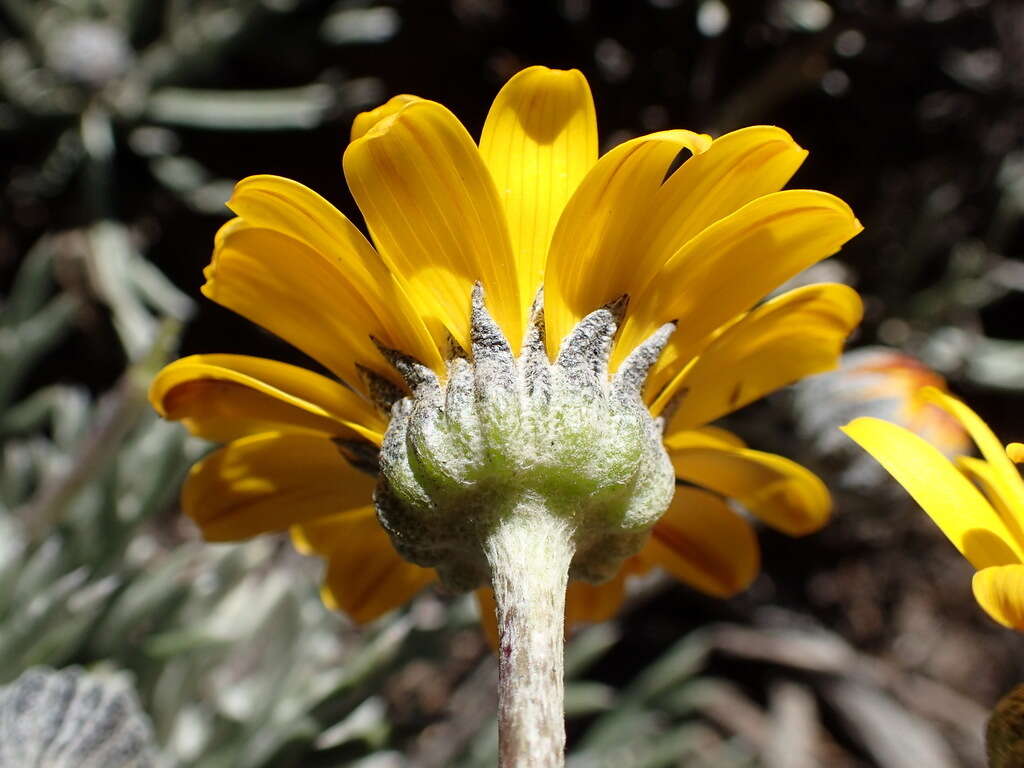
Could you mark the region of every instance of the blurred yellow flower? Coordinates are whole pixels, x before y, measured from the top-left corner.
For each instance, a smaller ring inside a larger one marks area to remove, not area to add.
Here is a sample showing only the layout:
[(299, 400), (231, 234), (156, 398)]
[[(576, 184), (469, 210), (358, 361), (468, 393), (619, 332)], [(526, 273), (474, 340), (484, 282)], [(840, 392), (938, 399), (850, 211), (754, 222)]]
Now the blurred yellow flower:
[[(515, 75), (494, 99), (478, 146), (455, 116), (438, 103), (403, 94), (355, 119), (343, 163), (346, 180), (365, 219), (373, 246), (345, 216), (308, 188), (282, 177), (256, 176), (240, 181), (228, 206), (238, 215), (218, 232), (203, 294), (275, 333), (321, 363), (333, 376), (254, 357), (218, 354), (189, 356), (166, 367), (152, 384), (151, 401), (164, 418), (181, 420), (196, 435), (227, 444), (193, 467), (183, 490), (183, 508), (212, 542), (290, 529), (297, 548), (328, 559), (323, 594), (327, 603), (364, 622), (404, 602), (433, 578), (433, 572), (400, 559), (373, 512), (375, 456), (389, 417), (373, 404), (402, 395), (401, 384), (374, 341), (414, 357), (444, 377), (449, 356), (469, 349), (469, 293), (477, 281), (485, 288), (488, 308), (515, 350), (522, 341), (531, 303), (543, 285), (548, 355), (583, 316), (625, 294), (629, 301), (612, 354), (612, 369), (664, 322), (675, 319), (679, 327), (651, 372), (645, 399), (653, 414), (666, 416), (665, 444), (682, 485), (645, 546), (608, 584), (572, 583), (567, 598), (568, 620), (602, 620), (617, 610), (626, 574), (658, 565), (705, 593), (725, 597), (745, 588), (758, 572), (759, 552), (753, 530), (723, 499), (732, 497), (764, 523), (795, 536), (819, 529), (830, 513), (830, 498), (819, 478), (787, 459), (749, 449), (737, 437), (706, 424), (804, 376), (835, 367), (845, 338), (862, 317), (857, 293), (838, 283), (807, 286), (753, 306), (782, 282), (836, 251), (862, 227), (844, 202), (821, 191), (781, 190), (808, 154), (781, 128), (757, 125), (715, 138), (682, 130), (663, 131), (627, 141), (599, 158), (595, 112), (588, 83), (579, 72), (532, 67)], [(681, 152), (689, 158), (669, 174)]]
[(1024, 632), (1024, 482), (1013, 462), (1024, 458), (1024, 446), (1013, 442), (1005, 449), (984, 422), (961, 401), (933, 387), (926, 387), (920, 391), (921, 402), (939, 406), (959, 421), (972, 437), (984, 458), (958, 457), (953, 465), (938, 449), (908, 430), (885, 421), (867, 417), (856, 419), (843, 428), (844, 432), (871, 454), (909, 493), (977, 570), (973, 580), (973, 589), (976, 600), (991, 617), (1005, 626)]
[(840, 369), (803, 380), (794, 389), (794, 409), (798, 436), (810, 444), (819, 455), (828, 456), (842, 469), (832, 476), (841, 486), (864, 489), (876, 487), (884, 476), (884, 470), (870, 457), (844, 436), (838, 428), (858, 416), (872, 416), (904, 426), (925, 439), (949, 457), (970, 451), (970, 438), (959, 422), (939, 406), (923, 400), (917, 393), (927, 385), (948, 392), (944, 378), (917, 359), (895, 349), (879, 346), (868, 346), (844, 353)]
[(914, 358), (894, 350), (878, 351), (859, 358), (860, 364), (852, 368), (852, 372), (863, 377), (863, 398), (881, 401), (888, 400), (899, 409), (894, 415), (896, 420), (937, 447), (946, 455), (962, 453), (969, 449), (969, 438), (959, 421), (930, 399), (920, 397), (919, 392), (928, 386), (944, 392), (948, 389), (943, 377)]

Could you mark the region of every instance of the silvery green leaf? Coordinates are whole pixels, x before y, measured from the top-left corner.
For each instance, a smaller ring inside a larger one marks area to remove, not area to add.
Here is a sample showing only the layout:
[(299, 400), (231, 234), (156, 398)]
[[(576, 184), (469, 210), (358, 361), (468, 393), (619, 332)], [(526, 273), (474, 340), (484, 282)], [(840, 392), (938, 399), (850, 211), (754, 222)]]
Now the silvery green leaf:
[(85, 436), (92, 415), (90, 399), (84, 390), (72, 387), (58, 387), (53, 390), (53, 409), (52, 432), (55, 447), (63, 451), (71, 451), (77, 442)]
[(958, 763), (945, 739), (935, 724), (906, 709), (885, 692), (853, 680), (839, 680), (824, 688), (826, 695), (839, 714), (878, 764), (890, 768), (912, 768), (925, 765), (936, 768), (952, 768)]
[(51, 276), (54, 251), (53, 238), (43, 236), (33, 245), (23, 259), (4, 304), (0, 308), (0, 325), (15, 325), (25, 321), (38, 312), (49, 296), (53, 281)]
[(0, 447), (0, 496), (0, 508), (7, 510), (13, 509), (23, 503), (32, 489), (36, 478), (36, 463), (32, 447), (28, 441), (11, 441)]
[[(579, 744), (580, 765), (587, 765), (587, 759), (597, 755), (615, 754), (623, 749), (627, 751), (637, 745), (645, 743), (659, 733), (664, 718), (657, 712), (636, 706), (617, 706), (600, 717), (585, 733)], [(627, 762), (609, 763), (622, 765), (632, 764)]]
[(35, 667), (25, 672), (13, 683), (0, 689), (0, 765), (22, 768), (155, 768), (158, 764), (151, 726), (129, 684), (122, 676), (90, 674), (76, 668), (58, 671)]
[[(92, 639), (92, 650), (99, 656), (111, 656), (126, 642), (134, 643), (147, 633), (156, 630), (174, 614), (176, 609), (187, 597), (190, 588), (189, 575), (197, 559), (195, 549), (182, 547), (163, 559), (154, 567), (142, 570), (123, 591), (116, 596), (112, 606), (96, 629)], [(155, 549), (155, 543), (147, 545)]]
[(22, 668), (38, 664), (49, 664), (56, 665), (67, 663), (81, 646), (86, 636), (90, 631), (110, 594), (118, 587), (118, 577), (112, 576), (76, 588), (54, 604), (47, 612), (44, 621), (40, 622), (32, 636), (30, 645), (20, 659)]
[(52, 415), (54, 407), (54, 401), (57, 396), (57, 387), (46, 387), (33, 392), (19, 402), (5, 409), (0, 416), (0, 435), (26, 434), (35, 431), (41, 431), (45, 430)]
[(147, 110), (148, 117), (161, 124), (218, 130), (300, 130), (313, 128), (321, 124), (338, 103), (337, 95), (332, 87), (325, 84), (312, 84), (302, 87), (255, 91), (232, 90), (228, 91), (192, 89), (173, 87), (161, 88), (152, 95)]
[(591, 715), (611, 709), (614, 705), (615, 695), (615, 688), (598, 682), (577, 681), (568, 683), (565, 688), (565, 711), (566, 717), (581, 717)]
[(73, 316), (78, 306), (78, 301), (69, 295), (59, 295), (50, 300), (43, 308), (24, 321), (14, 326), (0, 326), (0, 395), (0, 409), (7, 405), (25, 375), (34, 363), (61, 340), (69, 328)]
[(341, 7), (328, 15), (321, 27), (321, 34), (328, 42), (339, 45), (348, 44), (369, 44), (386, 42), (396, 35), (401, 25), (401, 19), (396, 9), (387, 7), (352, 8)]
[(143, 418), (141, 428), (129, 441), (118, 457), (117, 464), (119, 478), (118, 489), (118, 517), (126, 525), (132, 525), (147, 518), (160, 509), (166, 508), (167, 503), (178, 493), (180, 482), (188, 463), (184, 450), (186, 434), (178, 425), (162, 421), (147, 413)]
[(1013, 391), (1024, 389), (1024, 344), (1019, 342), (981, 337), (973, 338), (967, 357), (967, 375), (973, 381), (985, 386)]
[(57, 537), (49, 537), (30, 554), (19, 575), (14, 594), (15, 603), (26, 604), (48, 587), (52, 582), (65, 572), (67, 567), (65, 547)]
[(0, 514), (0, 621), (2, 621), (13, 597), (14, 586), (24, 562), (28, 544), (27, 537), (19, 521), (14, 517)]
[(711, 651), (711, 643), (706, 633), (696, 631), (686, 635), (654, 662), (640, 673), (623, 693), (623, 697), (628, 700), (648, 701), (671, 690), (680, 683), (694, 675), (702, 669)]
[(0, 682), (15, 678), (26, 665), (26, 660), (35, 656), (37, 642), (42, 634), (68, 616), (67, 603), (71, 596), (84, 585), (88, 577), (86, 569), (78, 568), (35, 592), (31, 598), (15, 606), (16, 622), (8, 622), (4, 632), (0, 637)]
[[(81, 95), (76, 89), (67, 85), (53, 72), (37, 65), (29, 43), (9, 37), (0, 48), (0, 84), (6, 101), (35, 117), (65, 117), (77, 112), (81, 107)], [(5, 8), (12, 9), (16, 6), (33, 7), (33, 3), (25, 3), (20, 0), (5, 0)]]
[(566, 680), (574, 678), (601, 657), (615, 645), (620, 638), (620, 632), (613, 622), (604, 622), (590, 627), (580, 632), (566, 644), (564, 668)]
[(136, 258), (129, 265), (129, 275), (139, 296), (162, 315), (185, 321), (196, 308), (196, 303), (178, 290), (156, 266), (142, 258)]
[(203, 166), (192, 158), (184, 156), (159, 156), (151, 159), (150, 168), (156, 179), (173, 191), (191, 208), (200, 213), (225, 217), (231, 215), (225, 204), (232, 194), (234, 183), (229, 179), (215, 177)]
[(131, 282), (132, 263), (141, 258), (126, 227), (114, 221), (107, 220), (94, 223), (88, 230), (89, 250), (89, 272), (95, 290), (111, 309), (115, 327), (129, 357), (134, 360), (142, 357), (150, 348), (157, 335), (158, 323), (142, 304)]
[(316, 702), (313, 712), (324, 722), (337, 722), (379, 687), (380, 683), (408, 650), (409, 638), (413, 625), (411, 617), (406, 614), (398, 616), (383, 626), (381, 630), (367, 639), (345, 662), (340, 680)]
[[(230, 606), (224, 606), (221, 633), (230, 626), (237, 634), (259, 639), (259, 643), (249, 642), (234, 649), (238, 665), (221, 667), (212, 677), (217, 704), (225, 714), (235, 720), (252, 722), (266, 720), (274, 710), (293, 665), (297, 663), (293, 633), (300, 621), (298, 605), (288, 586), (289, 576), (278, 569), (258, 584), (250, 583), (232, 592)], [(243, 669), (261, 668), (265, 672), (258, 676), (243, 673)]]
[(400, 753), (392, 751), (387, 751), (374, 754), (352, 762), (348, 764), (349, 768), (404, 768), (410, 764), (407, 761)]
[(458, 768), (490, 768), (498, 763), (499, 752), (497, 718), (493, 717), (485, 721), (484, 725), (479, 729), (470, 742), (468, 747), (457, 764)]

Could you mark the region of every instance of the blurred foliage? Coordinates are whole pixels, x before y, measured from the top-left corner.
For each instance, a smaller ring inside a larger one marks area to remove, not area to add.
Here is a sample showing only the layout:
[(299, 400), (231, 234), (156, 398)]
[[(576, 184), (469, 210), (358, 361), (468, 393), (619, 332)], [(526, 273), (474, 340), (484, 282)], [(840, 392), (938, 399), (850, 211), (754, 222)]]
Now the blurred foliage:
[[(840, 279), (862, 290), (869, 310), (856, 344), (885, 344), (934, 366), (1007, 439), (1023, 437), (1024, 314), (1024, 5), (1014, 0), (650, 0), (620, 4), (570, 0), (533, 4), (491, 0), (0, 0), (0, 646), (0, 686), (38, 665), (120, 672), (131, 679), (169, 763), (184, 766), (486, 766), (495, 764), (494, 665), (467, 602), (426, 593), (405, 610), (361, 631), (322, 608), (314, 566), (277, 541), (210, 547), (175, 513), (177, 486), (204, 446), (152, 416), (144, 400), (146, 382), (159, 363), (179, 352), (231, 351), (310, 363), (284, 344), (198, 296), (201, 274), (233, 180), (258, 172), (281, 173), (314, 187), (355, 218), (338, 163), (354, 113), (394, 93), (414, 93), (442, 101), (477, 134), (495, 91), (517, 68), (534, 63), (581, 68), (593, 86), (604, 148), (636, 134), (675, 126), (718, 133), (757, 121), (782, 125), (812, 154), (792, 185), (830, 190), (851, 203), (867, 231), (803, 280)], [(981, 766), (984, 711), (1024, 675), (1021, 639), (986, 622), (969, 597), (969, 571), (920, 512), (883, 482), (844, 489), (850, 456), (822, 446), (836, 384), (753, 406), (731, 423), (757, 447), (795, 457), (819, 471), (837, 491), (837, 520), (819, 535), (797, 542), (767, 533), (763, 538), (765, 572), (745, 596), (720, 604), (657, 580), (638, 585), (619, 620), (583, 631), (570, 643), (566, 662), (571, 766), (738, 766)]]

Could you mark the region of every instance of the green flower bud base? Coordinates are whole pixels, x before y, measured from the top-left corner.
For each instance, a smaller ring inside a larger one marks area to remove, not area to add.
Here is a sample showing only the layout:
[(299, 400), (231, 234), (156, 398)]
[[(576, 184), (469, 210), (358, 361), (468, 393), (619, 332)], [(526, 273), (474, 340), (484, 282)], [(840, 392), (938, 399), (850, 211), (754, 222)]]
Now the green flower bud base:
[(674, 492), (674, 472), (662, 444), (662, 421), (651, 417), (640, 395), (648, 373), (675, 328), (667, 323), (631, 353), (614, 375), (608, 375), (608, 360), (625, 301), (620, 300), (587, 315), (564, 340), (554, 363), (549, 362), (544, 343), (542, 297), (537, 296), (521, 354), (516, 357), (499, 326), (489, 316), (479, 284), (472, 293), (470, 358), (456, 353), (449, 359), (446, 382), (413, 358), (381, 346), (381, 351), (406, 382), (413, 395), (395, 400), (379, 456), (380, 481), (374, 498), (379, 518), (399, 553), (412, 562), (436, 570), (443, 584), (457, 592), (488, 585), (494, 587), (501, 643), (499, 712), (502, 766), (554, 766), (562, 764), (562, 633), (566, 583), (571, 578), (598, 583), (615, 575), (625, 558), (640, 550), (651, 527), (666, 510)]

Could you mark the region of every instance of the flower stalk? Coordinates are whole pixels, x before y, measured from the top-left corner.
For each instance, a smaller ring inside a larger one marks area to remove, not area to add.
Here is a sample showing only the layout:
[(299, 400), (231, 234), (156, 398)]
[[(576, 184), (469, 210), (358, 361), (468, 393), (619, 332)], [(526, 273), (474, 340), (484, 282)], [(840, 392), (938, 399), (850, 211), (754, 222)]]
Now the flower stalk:
[(436, 568), (440, 578), (454, 591), (493, 587), (499, 643), (499, 743), (502, 768), (557, 768), (564, 765), (563, 654), (566, 590), (570, 578), (599, 583), (615, 575), (624, 559), (635, 554), (668, 505), (674, 489), (673, 469), (661, 442), (661, 422), (650, 416), (640, 396), (647, 375), (675, 328), (667, 323), (634, 349), (614, 375), (608, 374), (608, 358), (626, 300), (616, 301), (587, 315), (564, 340), (554, 363), (550, 363), (544, 342), (543, 299), (539, 294), (519, 357), (485, 307), (482, 288), (477, 284), (471, 298), (471, 358), (451, 358), (445, 382), (418, 360), (382, 346), (381, 350), (413, 394), (391, 404), (391, 418), (380, 451), (381, 478), (374, 497), (378, 518), (399, 552), (420, 566)]
[(491, 570), (499, 638), (498, 722), (500, 766), (504, 768), (559, 768), (564, 765), (565, 746), (563, 656), (565, 599), (569, 568), (575, 549), (571, 531), (562, 517), (551, 514), (538, 500), (526, 499), (517, 504), (513, 514), (504, 517), (486, 539), (484, 549)]

